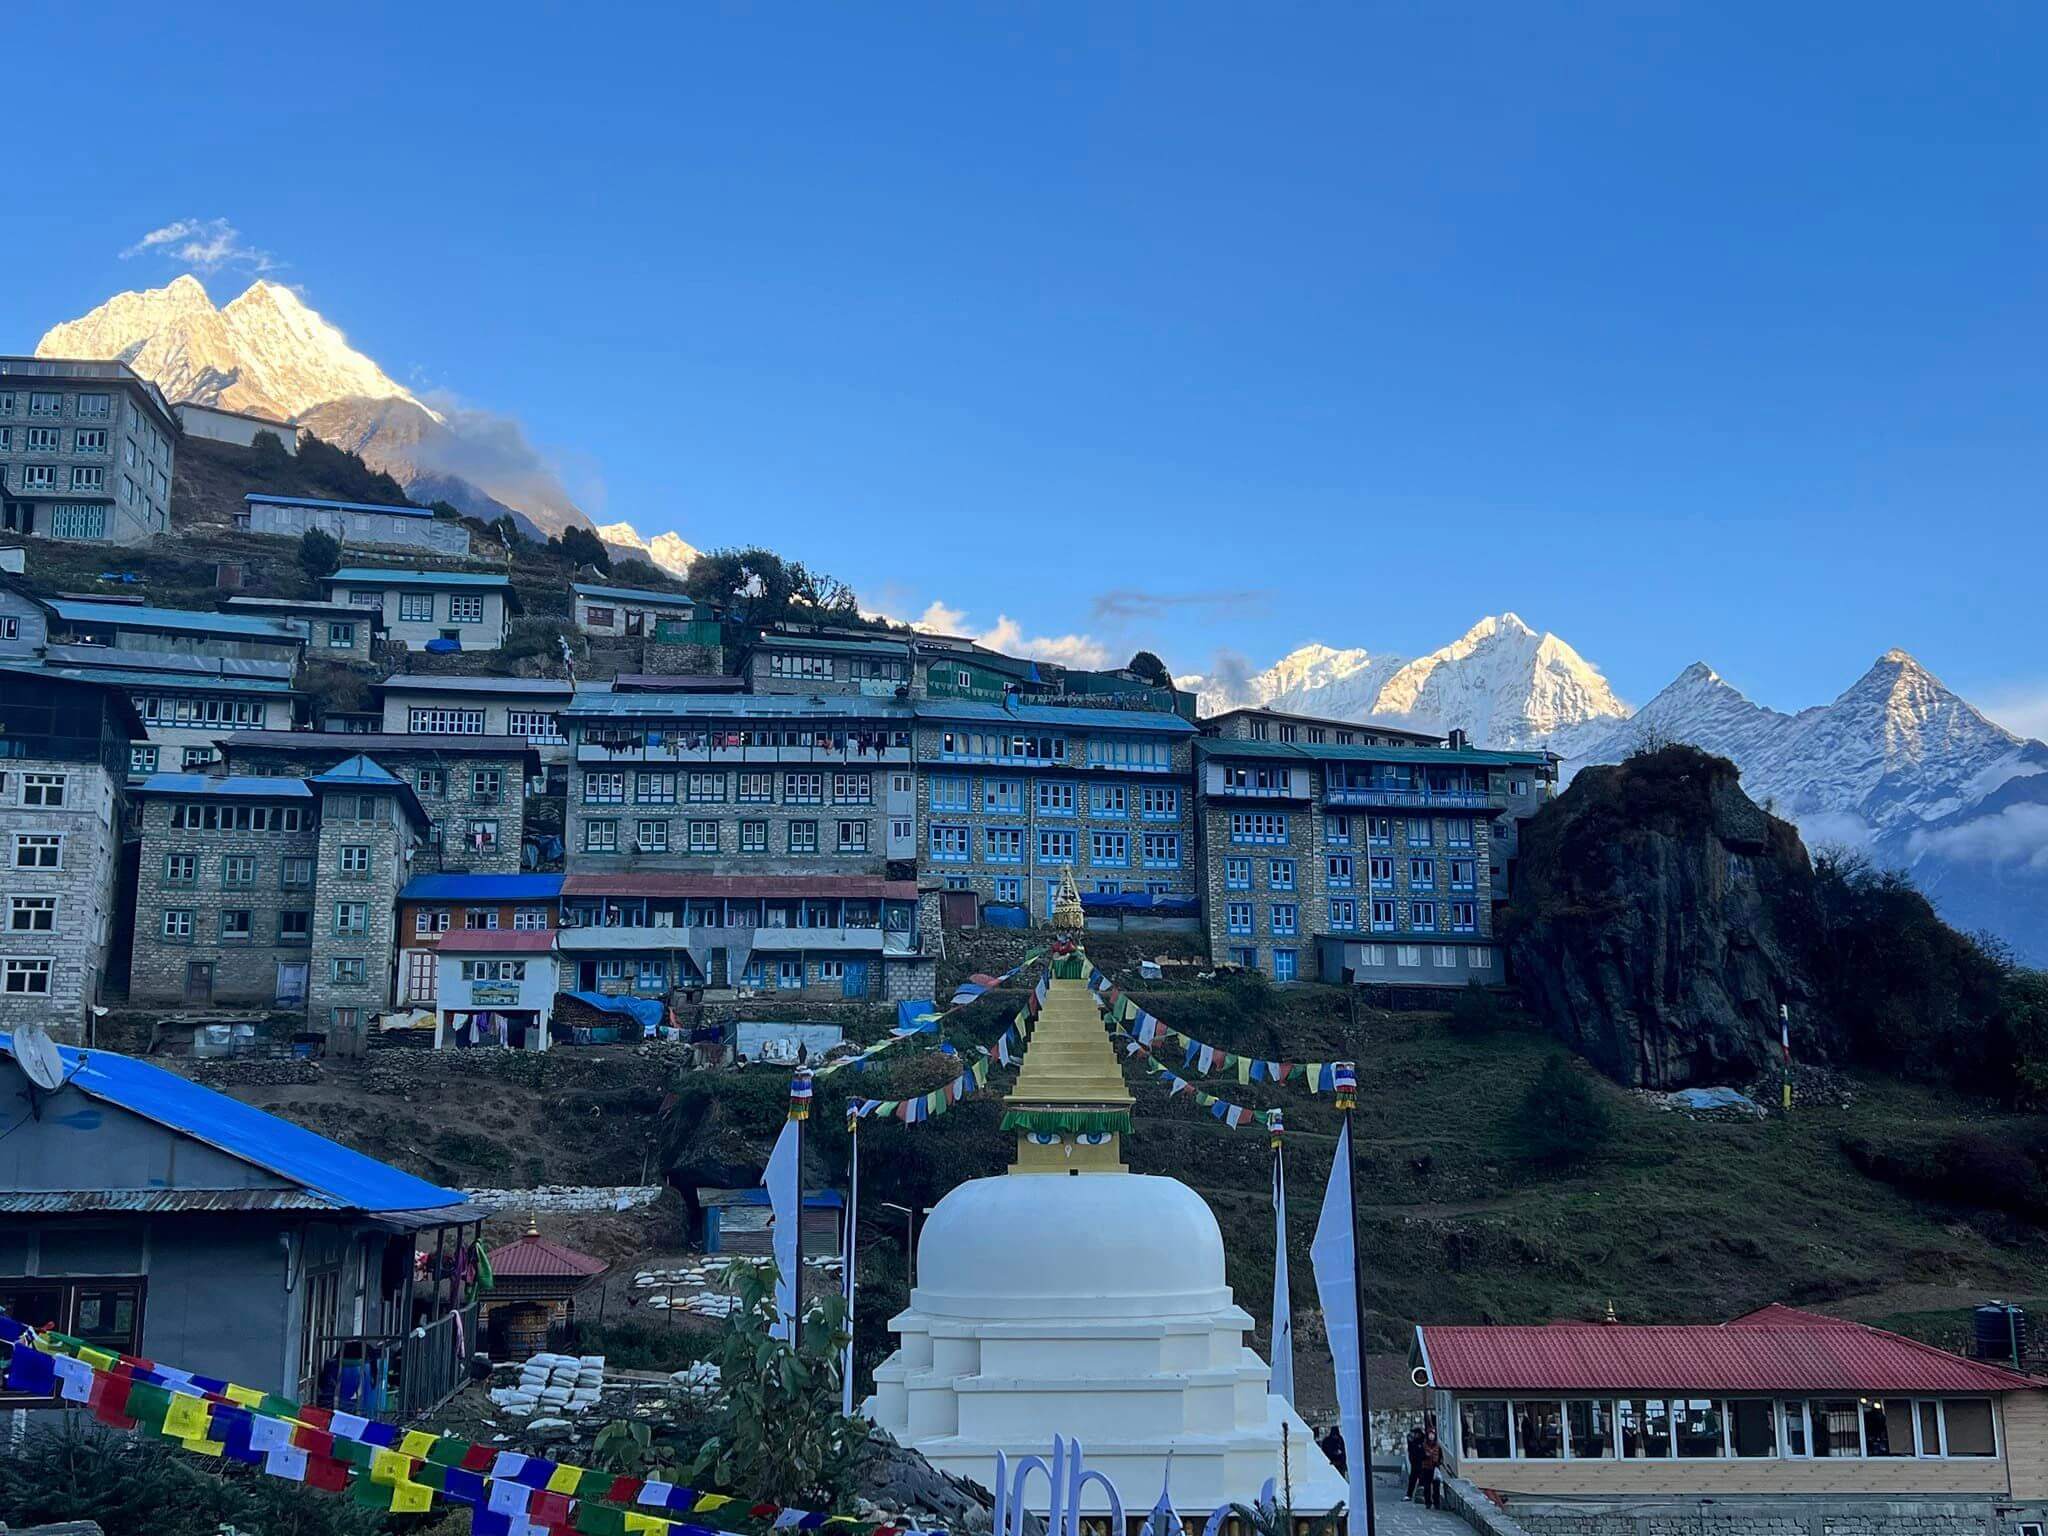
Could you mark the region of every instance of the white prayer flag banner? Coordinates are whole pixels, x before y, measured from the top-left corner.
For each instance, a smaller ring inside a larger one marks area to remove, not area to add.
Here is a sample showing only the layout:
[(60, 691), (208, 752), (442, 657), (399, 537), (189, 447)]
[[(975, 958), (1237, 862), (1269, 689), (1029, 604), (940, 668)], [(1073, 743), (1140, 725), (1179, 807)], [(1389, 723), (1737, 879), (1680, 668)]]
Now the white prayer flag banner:
[(772, 1245), (776, 1266), (775, 1303), (787, 1337), (793, 1342), (799, 1337), (795, 1324), (797, 1258), (801, 1216), (800, 1181), (801, 1171), (798, 1165), (799, 1122), (790, 1120), (785, 1123), (761, 1179), (769, 1193), (772, 1215)]
[(1340, 1132), (1311, 1253), (1313, 1272), (1334, 1367), (1341, 1429), (1345, 1449), (1350, 1519), (1353, 1529), (1362, 1533), (1371, 1455), (1364, 1422), (1360, 1363), (1355, 1214), (1351, 1194), (1351, 1123), (1348, 1115)]
[(1276, 1240), (1272, 1305), (1271, 1392), (1292, 1406), (1294, 1402), (1293, 1349), (1291, 1318), (1291, 1290), (1288, 1269), (1284, 1163), (1277, 1151), (1273, 1160), (1273, 1194)]

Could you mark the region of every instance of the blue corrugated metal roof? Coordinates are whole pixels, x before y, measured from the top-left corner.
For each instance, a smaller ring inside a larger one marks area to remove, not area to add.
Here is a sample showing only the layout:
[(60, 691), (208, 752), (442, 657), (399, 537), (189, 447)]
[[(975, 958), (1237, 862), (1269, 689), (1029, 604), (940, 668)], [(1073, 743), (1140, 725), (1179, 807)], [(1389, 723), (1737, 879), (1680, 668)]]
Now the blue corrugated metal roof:
[(658, 605), (694, 608), (698, 606), (695, 600), (683, 594), (582, 583), (574, 583), (571, 588), (578, 596), (607, 598), (622, 601), (640, 601)]
[(794, 694), (722, 694), (612, 693), (580, 688), (570, 706), (560, 712), (563, 718), (620, 718), (625, 719), (681, 717), (705, 719), (885, 719), (909, 723), (909, 704), (895, 699), (845, 694), (812, 695)]
[(559, 897), (564, 876), (557, 874), (434, 874), (414, 876), (399, 893), (399, 900), (551, 900)]
[(381, 787), (401, 786), (404, 782), (370, 758), (359, 753), (314, 776), (312, 782), (327, 784), (356, 785), (371, 785)]
[(287, 777), (237, 776), (214, 778), (195, 773), (159, 772), (149, 776), (134, 792), (145, 793), (270, 798), (311, 798), (312, 793), (301, 779)]
[(166, 688), (196, 691), (256, 692), (288, 695), (296, 692), (289, 681), (273, 678), (203, 672), (173, 672), (129, 669), (120, 667), (93, 667), (56, 663), (47, 667), (50, 671), (83, 681), (105, 683), (137, 688)]
[(303, 639), (297, 630), (278, 620), (248, 616), (56, 598), (49, 605), (59, 618), (72, 623), (89, 623), (206, 633), (229, 634), (298, 641)]
[(1075, 706), (1034, 707), (1027, 704), (1011, 709), (999, 704), (961, 700), (926, 699), (915, 702), (915, 714), (920, 719), (997, 723), (1019, 727), (1047, 726), (1192, 735), (1196, 728), (1178, 715), (1166, 712)]
[(327, 585), (416, 585), (511, 588), (508, 577), (493, 573), (352, 567), (344, 567), (326, 578)]
[(433, 518), (433, 509), (407, 505), (379, 504), (274, 495), (259, 493), (247, 493), (244, 502), (335, 510), (358, 511), (421, 518)]
[[(467, 1204), (467, 1196), (403, 1172), (296, 1125), (145, 1062), (102, 1049), (85, 1053), (59, 1046), (67, 1081), (79, 1090), (221, 1150), (321, 1195), (335, 1208), (376, 1212), (419, 1211)], [(80, 1169), (83, 1177), (101, 1180), (117, 1171)], [(12, 1034), (0, 1034), (0, 1052), (13, 1056)]]

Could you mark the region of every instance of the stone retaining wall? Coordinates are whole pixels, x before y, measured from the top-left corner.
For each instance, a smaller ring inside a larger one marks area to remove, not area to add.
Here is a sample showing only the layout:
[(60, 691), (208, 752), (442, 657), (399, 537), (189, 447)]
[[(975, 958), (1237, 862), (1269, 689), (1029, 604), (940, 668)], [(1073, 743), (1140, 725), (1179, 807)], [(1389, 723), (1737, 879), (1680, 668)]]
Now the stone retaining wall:
[(1704, 1500), (1690, 1498), (1618, 1501), (1511, 1501), (1512, 1514), (1502, 1512), (1471, 1484), (1452, 1478), (1446, 1503), (1489, 1536), (2016, 1536), (2021, 1521), (2042, 1521), (2048, 1506), (1953, 1498), (1851, 1500), (1789, 1496)]
[(573, 1186), (547, 1185), (526, 1189), (479, 1188), (463, 1190), (471, 1200), (496, 1212), (585, 1212), (622, 1210), (653, 1203), (663, 1193), (663, 1184), (640, 1186)]

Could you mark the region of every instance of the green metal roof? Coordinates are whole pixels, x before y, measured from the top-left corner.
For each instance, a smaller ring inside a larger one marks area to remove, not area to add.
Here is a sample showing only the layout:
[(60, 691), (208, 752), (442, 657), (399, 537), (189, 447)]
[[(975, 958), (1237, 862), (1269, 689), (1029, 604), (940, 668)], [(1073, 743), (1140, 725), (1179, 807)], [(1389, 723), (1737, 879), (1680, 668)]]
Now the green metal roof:
[(325, 578), (327, 585), (402, 585), (448, 587), (478, 587), (510, 590), (512, 584), (506, 576), (494, 573), (422, 570), (395, 568), (343, 567)]
[(910, 723), (910, 706), (902, 701), (851, 694), (611, 693), (597, 689), (579, 690), (573, 702), (558, 714), (565, 719), (586, 719), (803, 720), (860, 719)]
[(1342, 746), (1204, 737), (1195, 744), (1198, 756), (1273, 759), (1307, 762), (1332, 761), (1356, 761), (1413, 764), (1429, 766), (1544, 766), (1549, 758), (1542, 752), (1388, 746)]
[(919, 720), (998, 724), (1018, 728), (1053, 727), (1178, 735), (1193, 735), (1195, 727), (1178, 715), (1164, 711), (1070, 706), (1036, 706), (1020, 701), (1014, 709), (1001, 704), (957, 699), (928, 699), (915, 702), (915, 713)]
[(574, 583), (571, 588), (576, 595), (628, 602), (643, 602), (651, 605), (694, 609), (700, 605), (686, 594), (583, 583)]

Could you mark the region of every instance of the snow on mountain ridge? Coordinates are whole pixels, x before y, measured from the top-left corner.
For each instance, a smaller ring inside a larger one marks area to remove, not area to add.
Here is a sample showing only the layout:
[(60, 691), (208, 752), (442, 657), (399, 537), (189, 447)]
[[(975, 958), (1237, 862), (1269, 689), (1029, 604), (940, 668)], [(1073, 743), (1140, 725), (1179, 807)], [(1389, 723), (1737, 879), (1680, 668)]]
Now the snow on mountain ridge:
[(599, 539), (606, 544), (642, 555), (659, 568), (679, 577), (687, 574), (690, 566), (702, 552), (672, 530), (657, 534), (651, 542), (643, 537), (630, 521), (621, 521), (598, 527), (595, 531)]

